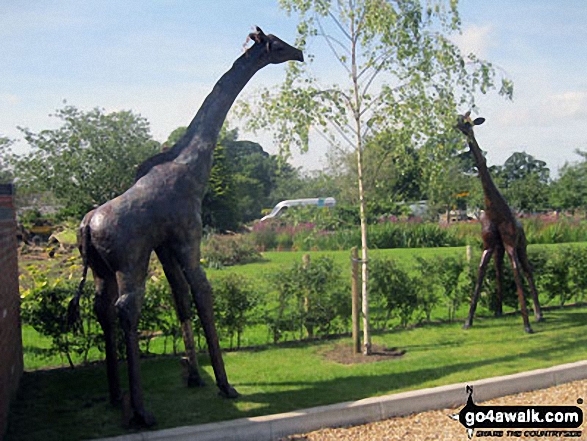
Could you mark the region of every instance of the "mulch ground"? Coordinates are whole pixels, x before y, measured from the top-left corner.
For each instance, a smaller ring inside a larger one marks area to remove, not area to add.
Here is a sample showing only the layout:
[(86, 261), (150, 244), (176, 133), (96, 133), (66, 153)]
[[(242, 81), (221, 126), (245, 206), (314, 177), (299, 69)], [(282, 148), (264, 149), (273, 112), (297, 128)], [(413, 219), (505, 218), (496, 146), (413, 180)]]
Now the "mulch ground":
[(330, 361), (346, 365), (353, 364), (371, 363), (381, 361), (386, 361), (392, 359), (400, 359), (407, 351), (396, 348), (389, 348), (373, 344), (371, 353), (369, 356), (365, 356), (361, 353), (354, 353), (351, 346), (347, 343), (340, 343), (321, 353), (323, 356)]

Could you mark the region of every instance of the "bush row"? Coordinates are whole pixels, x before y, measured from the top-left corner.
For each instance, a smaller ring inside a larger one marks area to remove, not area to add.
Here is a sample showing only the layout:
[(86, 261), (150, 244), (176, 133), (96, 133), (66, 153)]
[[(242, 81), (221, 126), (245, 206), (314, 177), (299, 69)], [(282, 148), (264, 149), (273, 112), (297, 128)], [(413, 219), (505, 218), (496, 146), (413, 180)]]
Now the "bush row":
[[(304, 260), (269, 274), (267, 284), (260, 284), (245, 276), (227, 272), (212, 278), (217, 328), (225, 346), (239, 349), (244, 335), (257, 333), (257, 343), (314, 338), (350, 332), (350, 269), (337, 266), (329, 255), (311, 259), (305, 255)], [(370, 265), (370, 300), (371, 322), (374, 329), (385, 330), (395, 326), (403, 327), (435, 319), (456, 320), (459, 307), (468, 303), (477, 275), (477, 264), (481, 252), (475, 252), (469, 264), (464, 256), (417, 258), (415, 266), (409, 268), (394, 259), (373, 259)], [(38, 274), (34, 285), (23, 294), (22, 315), (24, 322), (32, 326), (40, 333), (51, 338), (53, 351), (60, 354), (73, 366), (75, 358), (86, 362), (91, 349), (103, 350), (103, 339), (92, 309), (92, 288), (88, 286), (81, 302), (83, 325), (79, 334), (68, 330), (65, 323), (67, 304), (77, 286), (70, 280), (52, 280)], [(567, 246), (548, 252), (542, 250), (529, 253), (535, 269), (535, 277), (543, 305), (563, 305), (572, 301), (582, 302), (587, 290), (587, 248)], [(164, 351), (178, 352), (181, 334), (169, 287), (161, 271), (157, 269), (148, 280), (140, 324), (142, 351), (149, 352), (152, 339), (161, 336), (164, 340)], [(518, 308), (515, 284), (506, 258), (504, 265), (504, 303), (514, 309)], [(490, 264), (482, 291), (481, 304), (490, 311), (495, 309), (492, 294), (495, 290), (494, 268)], [(195, 335), (200, 348), (205, 345), (198, 319), (194, 317)], [(260, 328), (265, 330), (265, 341), (258, 337)]]
[[(275, 250), (344, 250), (360, 245), (360, 231), (358, 226), (321, 221), (316, 222), (292, 223), (287, 220), (273, 220), (256, 224), (251, 232), (252, 241), (260, 251)], [(479, 222), (462, 222), (446, 225), (428, 222), (424, 223), (417, 219), (398, 221), (387, 217), (384, 221), (368, 225), (368, 235), (371, 248), (393, 248), (442, 247), (450, 246), (481, 245), (480, 235), (481, 227)], [(579, 242), (587, 240), (587, 221), (563, 217), (557, 219), (537, 216), (522, 219), (529, 244), (545, 244)]]

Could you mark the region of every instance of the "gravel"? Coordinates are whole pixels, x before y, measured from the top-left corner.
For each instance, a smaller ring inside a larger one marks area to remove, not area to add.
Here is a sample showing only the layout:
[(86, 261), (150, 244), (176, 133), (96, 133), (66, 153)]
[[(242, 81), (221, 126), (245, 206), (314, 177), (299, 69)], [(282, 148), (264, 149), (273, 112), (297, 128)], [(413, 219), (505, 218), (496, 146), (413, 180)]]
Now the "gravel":
[[(465, 403), (457, 408), (426, 412), (399, 418), (395, 418), (373, 423), (345, 428), (323, 429), (310, 433), (293, 435), (280, 441), (319, 441), (340, 440), (353, 441), (357, 440), (378, 441), (401, 441), (452, 440), (467, 440), (467, 434), (465, 428), (458, 422), (448, 417), (452, 414), (458, 413)], [(583, 410), (584, 418), (581, 428), (572, 430), (583, 430), (581, 438), (572, 438), (524, 436), (524, 429), (521, 437), (506, 436), (505, 430), (503, 437), (479, 437), (477, 432), (474, 439), (495, 440), (568, 440), (574, 439), (587, 440), (587, 385), (587, 380), (582, 380), (545, 389), (508, 396), (476, 404), (493, 405), (577, 405), (577, 400), (582, 398), (586, 403), (578, 406)]]

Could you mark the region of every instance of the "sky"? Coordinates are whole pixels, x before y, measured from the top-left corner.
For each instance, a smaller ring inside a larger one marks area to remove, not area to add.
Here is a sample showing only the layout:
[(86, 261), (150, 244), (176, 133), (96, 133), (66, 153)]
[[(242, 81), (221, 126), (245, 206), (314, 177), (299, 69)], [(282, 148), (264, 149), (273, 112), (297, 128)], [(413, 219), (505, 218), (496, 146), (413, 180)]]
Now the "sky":
[[(0, 8), (0, 135), (17, 140), (16, 148), (19, 153), (27, 148), (17, 127), (26, 127), (34, 132), (59, 127), (60, 121), (50, 115), (66, 103), (84, 110), (100, 107), (108, 111), (131, 110), (149, 120), (154, 139), (163, 142), (174, 129), (188, 124), (215, 83), (242, 53), (246, 37), (255, 24), (289, 42), (295, 41), (297, 16), (287, 16), (279, 7), (277, 0), (51, 0), (1, 0)], [(454, 37), (455, 42), (467, 53), (472, 51), (493, 63), (499, 72), (514, 82), (514, 100), (508, 102), (494, 93), (478, 97), (479, 113), (487, 122), (475, 131), (479, 143), (488, 153), (488, 164), (502, 164), (515, 151), (524, 151), (546, 162), (554, 176), (565, 163), (577, 161), (576, 149), (587, 150), (587, 3), (583, 0), (460, 0), (459, 5), (463, 33)], [(284, 79), (285, 65), (266, 67), (252, 79), (241, 96), (254, 95), (261, 87), (277, 85)], [(293, 164), (309, 170), (325, 166), (325, 145), (313, 136), (308, 154), (294, 155)], [(332, 58), (320, 44), (311, 44), (308, 49), (316, 55), (313, 67), (318, 74), (327, 72)], [(247, 133), (240, 129), (240, 138), (260, 142), (269, 153), (278, 153), (269, 133)], [(240, 128), (237, 120), (229, 115), (231, 126)]]

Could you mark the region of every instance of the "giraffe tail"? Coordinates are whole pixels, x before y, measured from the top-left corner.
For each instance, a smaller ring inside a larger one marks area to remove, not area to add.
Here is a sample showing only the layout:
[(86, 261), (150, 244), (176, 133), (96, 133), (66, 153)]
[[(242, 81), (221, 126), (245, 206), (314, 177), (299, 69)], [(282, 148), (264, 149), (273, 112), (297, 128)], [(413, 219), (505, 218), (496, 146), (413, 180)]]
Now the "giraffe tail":
[(90, 232), (89, 225), (87, 224), (80, 228), (80, 252), (82, 256), (83, 268), (82, 278), (74, 296), (71, 300), (68, 305), (67, 315), (66, 319), (67, 329), (71, 329), (75, 332), (81, 329), (80, 298), (82, 297), (87, 277), (88, 267), (89, 267), (87, 254), (90, 238)]

